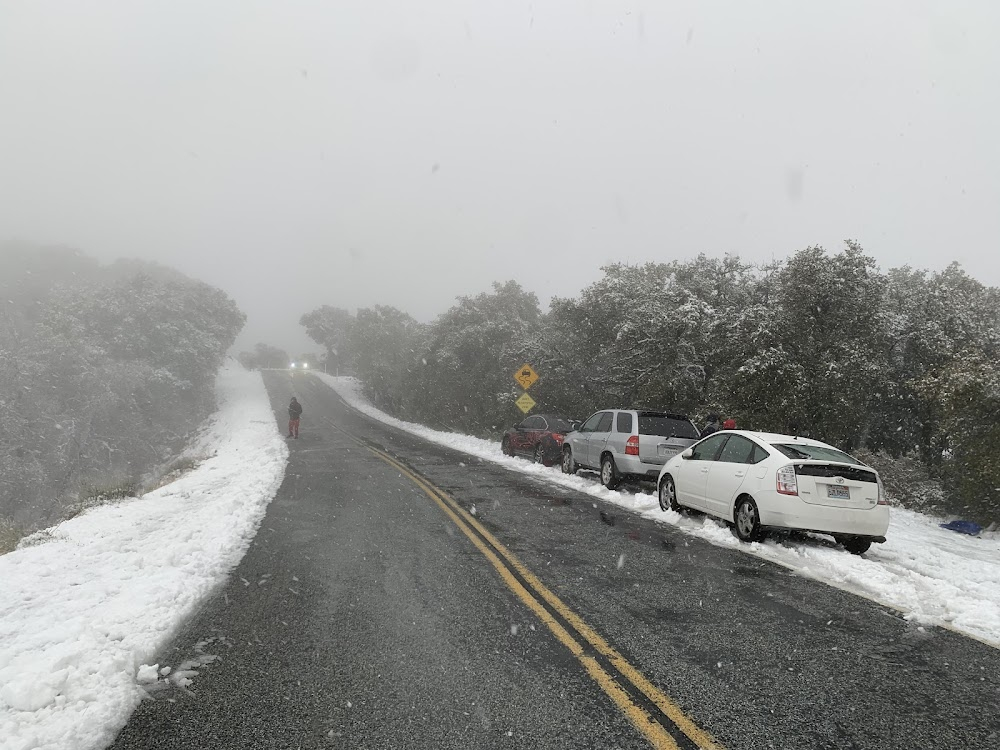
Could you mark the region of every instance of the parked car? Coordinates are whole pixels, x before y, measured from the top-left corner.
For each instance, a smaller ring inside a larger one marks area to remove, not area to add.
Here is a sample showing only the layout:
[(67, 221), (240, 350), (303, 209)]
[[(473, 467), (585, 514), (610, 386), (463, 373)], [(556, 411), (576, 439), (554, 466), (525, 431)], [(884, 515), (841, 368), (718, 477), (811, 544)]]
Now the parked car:
[(786, 435), (737, 430), (714, 433), (666, 462), (657, 482), (661, 510), (695, 509), (732, 523), (739, 538), (744, 542), (761, 541), (771, 529), (781, 529), (818, 532), (831, 535), (851, 553), (863, 554), (873, 542), (884, 542), (889, 522), (889, 506), (878, 472), (850, 455), (820, 441)]
[(624, 481), (644, 479), (655, 482), (665, 462), (699, 440), (699, 431), (685, 415), (649, 410), (624, 410), (611, 409), (598, 412), (586, 420), (579, 430), (566, 436), (562, 449), (562, 471), (571, 475), (581, 468), (599, 470), (602, 485), (613, 490)]
[(508, 455), (528, 455), (536, 462), (549, 466), (559, 463), (564, 436), (579, 426), (579, 421), (557, 415), (540, 414), (530, 416), (514, 427), (507, 430), (501, 441), (501, 450)]

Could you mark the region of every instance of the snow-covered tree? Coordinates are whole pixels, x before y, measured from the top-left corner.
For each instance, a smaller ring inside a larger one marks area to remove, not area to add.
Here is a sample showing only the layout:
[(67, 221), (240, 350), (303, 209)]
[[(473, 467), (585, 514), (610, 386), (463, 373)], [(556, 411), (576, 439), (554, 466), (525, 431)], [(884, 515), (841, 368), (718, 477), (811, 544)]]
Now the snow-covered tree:
[[(34, 248), (30, 263), (14, 264), (32, 292), (11, 299), (0, 329), (0, 514), (27, 528), (57, 520), (66, 504), (92, 487), (135, 483), (143, 474), (168, 457), (214, 407), (214, 375), (244, 322), (244, 316), (222, 292), (170, 270), (139, 264), (100, 267), (71, 253)], [(68, 274), (57, 271), (62, 262), (70, 263)]]
[(353, 366), (354, 354), (350, 346), (352, 331), (356, 318), (346, 309), (324, 305), (302, 315), (300, 321), (301, 325), (305, 327), (308, 336), (325, 350), (328, 369), (331, 373), (341, 369), (349, 369)]
[(366, 393), (376, 405), (392, 413), (406, 415), (411, 393), (414, 387), (414, 370), (421, 365), (417, 352), (423, 347), (424, 328), (409, 315), (389, 306), (376, 306), (359, 309), (351, 333), (350, 345), (355, 354), (355, 366)]

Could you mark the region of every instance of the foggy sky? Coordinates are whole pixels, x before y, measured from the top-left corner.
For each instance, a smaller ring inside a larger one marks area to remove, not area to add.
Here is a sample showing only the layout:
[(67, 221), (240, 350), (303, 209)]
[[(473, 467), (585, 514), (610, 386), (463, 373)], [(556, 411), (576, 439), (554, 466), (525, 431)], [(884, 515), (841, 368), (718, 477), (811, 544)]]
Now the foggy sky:
[(296, 323), (301, 313), (325, 303), (348, 308), (389, 303), (427, 321), (451, 306), (456, 295), (484, 292), (494, 280), (516, 279), (543, 299), (574, 295), (609, 262), (665, 261), (734, 252), (750, 260), (778, 259), (814, 243), (839, 251), (843, 239), (855, 238), (886, 268), (905, 264), (938, 269), (955, 259), (986, 284), (1000, 285), (1000, 9), (996, 2), (698, 2), (355, 0), (331, 2), (0, 0), (0, 238), (70, 245), (103, 259), (126, 256), (158, 260), (225, 289), (250, 316), (241, 348), (263, 340), (294, 352), (314, 348)]

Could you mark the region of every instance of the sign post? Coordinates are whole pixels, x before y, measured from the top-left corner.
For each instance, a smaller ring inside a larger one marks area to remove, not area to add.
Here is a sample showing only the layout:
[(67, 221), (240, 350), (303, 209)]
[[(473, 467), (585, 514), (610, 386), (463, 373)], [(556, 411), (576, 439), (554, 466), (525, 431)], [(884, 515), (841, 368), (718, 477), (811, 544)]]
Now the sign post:
[(520, 395), (515, 401), (515, 405), (526, 415), (536, 404), (535, 400), (526, 392), (539, 378), (533, 367), (530, 364), (526, 363), (513, 373), (514, 379), (525, 392)]
[(526, 414), (535, 406), (536, 402), (529, 394), (525, 392), (519, 398), (515, 400), (515, 404), (522, 412)]
[(514, 378), (518, 383), (522, 389), (527, 390), (540, 378), (531, 365), (526, 363), (519, 368), (514, 374)]

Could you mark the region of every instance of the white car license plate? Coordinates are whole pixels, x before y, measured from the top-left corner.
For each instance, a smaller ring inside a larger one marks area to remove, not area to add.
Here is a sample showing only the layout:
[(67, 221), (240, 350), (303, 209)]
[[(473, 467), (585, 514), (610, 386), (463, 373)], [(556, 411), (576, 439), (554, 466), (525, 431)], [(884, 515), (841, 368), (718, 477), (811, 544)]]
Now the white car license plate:
[(848, 487), (828, 485), (827, 490), (828, 498), (835, 499), (850, 499), (850, 491)]

